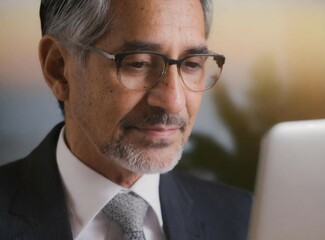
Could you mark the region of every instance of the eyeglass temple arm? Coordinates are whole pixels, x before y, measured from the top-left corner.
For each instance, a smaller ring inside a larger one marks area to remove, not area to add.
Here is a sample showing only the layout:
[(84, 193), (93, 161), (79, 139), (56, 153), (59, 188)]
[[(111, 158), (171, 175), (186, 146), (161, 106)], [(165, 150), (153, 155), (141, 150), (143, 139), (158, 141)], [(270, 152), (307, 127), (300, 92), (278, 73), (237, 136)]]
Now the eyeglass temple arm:
[(90, 45), (83, 44), (82, 47), (83, 47), (88, 50), (91, 50), (100, 55), (104, 57), (112, 60), (116, 60), (116, 55), (110, 54), (102, 50), (97, 48)]

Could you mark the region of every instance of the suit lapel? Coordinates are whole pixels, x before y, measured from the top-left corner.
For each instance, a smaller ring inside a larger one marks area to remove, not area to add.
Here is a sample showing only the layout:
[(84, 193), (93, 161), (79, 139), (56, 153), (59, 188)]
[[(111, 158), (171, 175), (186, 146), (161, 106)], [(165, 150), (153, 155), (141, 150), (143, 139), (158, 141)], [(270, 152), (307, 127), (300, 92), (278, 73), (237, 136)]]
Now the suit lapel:
[[(57, 125), (45, 139), (25, 160), (19, 184), (19, 189), (10, 209), (10, 212), (12, 216), (10, 229), (12, 229), (11, 236), (15, 236), (11, 239), (58, 240), (56, 239), (68, 240), (72, 239), (72, 236), (64, 194), (55, 156), (57, 141), (62, 125)], [(161, 176), (160, 185), (160, 197), (164, 227), (165, 232), (168, 240), (204, 240), (203, 223), (198, 220), (192, 211), (193, 201), (183, 185), (171, 172)]]
[(160, 184), (160, 198), (162, 210), (164, 229), (168, 240), (203, 240), (204, 236), (203, 227), (204, 229), (203, 223), (198, 220), (192, 213), (193, 202), (191, 198), (182, 184), (172, 173), (167, 173), (169, 174), (161, 175)]
[(62, 125), (55, 128), (46, 138), (27, 158), (22, 169), (21, 179), (19, 189), (10, 209), (11, 214), (17, 219), (20, 217), (19, 222), (16, 227), (17, 239), (72, 239), (67, 210), (62, 186), (56, 161), (56, 148), (58, 136)]

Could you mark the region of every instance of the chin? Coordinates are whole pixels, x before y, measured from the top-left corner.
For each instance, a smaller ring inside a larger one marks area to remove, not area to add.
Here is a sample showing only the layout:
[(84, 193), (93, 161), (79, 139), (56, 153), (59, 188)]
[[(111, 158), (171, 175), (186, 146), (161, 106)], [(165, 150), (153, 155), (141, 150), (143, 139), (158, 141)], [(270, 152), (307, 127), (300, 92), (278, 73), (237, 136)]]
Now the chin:
[(112, 151), (106, 152), (107, 157), (108, 157), (121, 166), (126, 169), (130, 171), (141, 175), (146, 174), (165, 173), (173, 169), (178, 163), (181, 158), (182, 154), (183, 147), (184, 146), (180, 145), (173, 149), (168, 148), (170, 147), (162, 148), (153, 148), (144, 150), (136, 147), (130, 144), (125, 145), (121, 145), (117, 148)]
[(123, 168), (140, 175), (147, 174), (161, 173), (165, 173), (173, 169), (178, 163), (181, 158), (183, 149), (185, 144), (185, 139), (174, 139), (154, 141), (144, 139), (141, 141), (130, 142), (126, 137), (122, 135), (114, 141), (109, 142), (101, 151), (106, 157), (108, 159), (123, 167)]

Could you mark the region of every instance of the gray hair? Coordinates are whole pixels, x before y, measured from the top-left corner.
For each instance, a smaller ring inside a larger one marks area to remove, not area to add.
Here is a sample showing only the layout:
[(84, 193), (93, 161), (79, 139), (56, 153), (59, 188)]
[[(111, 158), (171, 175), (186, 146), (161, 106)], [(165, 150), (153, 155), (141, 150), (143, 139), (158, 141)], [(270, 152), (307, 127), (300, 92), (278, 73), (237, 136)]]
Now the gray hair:
[(91, 44), (101, 37), (107, 30), (112, 18), (112, 15), (110, 11), (111, 0), (41, 0), (40, 15), (42, 35), (48, 34), (56, 37), (61, 44), (67, 47), (73, 48), (79, 57), (80, 57), (84, 50), (78, 48), (78, 44)]
[[(82, 53), (82, 49), (78, 49), (78, 44), (92, 44), (104, 34), (109, 28), (112, 23), (113, 18), (112, 7), (112, 0), (41, 0), (40, 14), (42, 34), (48, 34), (56, 37), (60, 43), (67, 47), (77, 48), (78, 55)], [(209, 34), (211, 26), (213, 14), (213, 0), (200, 0), (204, 14), (205, 22), (205, 33), (207, 38)]]

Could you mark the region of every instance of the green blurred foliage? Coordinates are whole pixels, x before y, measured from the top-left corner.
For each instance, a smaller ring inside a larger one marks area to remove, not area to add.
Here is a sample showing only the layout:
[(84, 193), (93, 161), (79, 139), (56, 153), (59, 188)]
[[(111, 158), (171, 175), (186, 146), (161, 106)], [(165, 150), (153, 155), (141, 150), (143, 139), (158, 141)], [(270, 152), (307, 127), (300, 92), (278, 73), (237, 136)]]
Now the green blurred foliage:
[(271, 57), (263, 57), (256, 62), (251, 71), (250, 89), (246, 94), (248, 102), (248, 107), (244, 108), (237, 105), (231, 97), (228, 90), (225, 85), (217, 85), (215, 90), (214, 99), (218, 110), (221, 117), (226, 124), (228, 129), (233, 137), (236, 149), (233, 153), (229, 153), (211, 139), (207, 137), (199, 135), (193, 135), (190, 140), (192, 147), (191, 151), (185, 152), (180, 168), (195, 172), (199, 172), (203, 177), (213, 175), (217, 179), (231, 185), (249, 190), (254, 192), (254, 187), (259, 154), (260, 141), (262, 137), (274, 124), (285, 121), (301, 120), (325, 118), (325, 111), (324, 107), (325, 99), (325, 63), (319, 64), (321, 67), (312, 69), (308, 66), (301, 66), (301, 62), (297, 61), (295, 54), (291, 54), (292, 60), (288, 59), (288, 65), (286, 79), (282, 79), (277, 73), (277, 67), (275, 59)]

